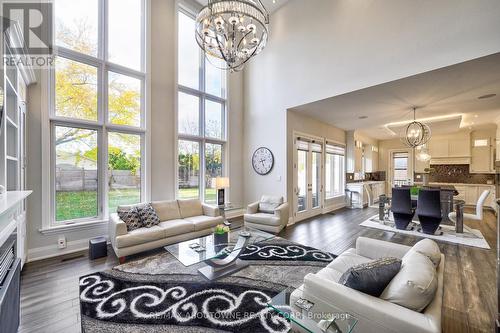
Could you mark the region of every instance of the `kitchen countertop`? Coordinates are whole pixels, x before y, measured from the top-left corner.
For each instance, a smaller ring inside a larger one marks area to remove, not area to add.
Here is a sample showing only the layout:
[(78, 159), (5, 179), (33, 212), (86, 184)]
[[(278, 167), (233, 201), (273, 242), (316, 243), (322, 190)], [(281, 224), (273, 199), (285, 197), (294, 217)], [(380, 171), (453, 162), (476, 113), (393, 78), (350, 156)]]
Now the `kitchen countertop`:
[[(430, 182), (429, 185), (433, 185), (440, 186), (444, 185), (463, 186), (495, 186), (495, 184), (481, 184), (463, 183), (444, 183), (434, 182)], [(424, 183), (422, 182), (415, 182), (416, 185), (421, 185)]]

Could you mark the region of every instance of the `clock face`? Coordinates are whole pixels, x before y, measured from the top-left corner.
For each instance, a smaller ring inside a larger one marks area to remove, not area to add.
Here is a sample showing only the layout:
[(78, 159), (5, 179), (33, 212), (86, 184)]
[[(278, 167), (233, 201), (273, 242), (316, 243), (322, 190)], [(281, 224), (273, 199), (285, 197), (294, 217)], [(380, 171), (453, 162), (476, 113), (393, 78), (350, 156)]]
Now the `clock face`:
[(274, 157), (271, 151), (268, 148), (262, 147), (256, 150), (253, 155), (252, 160), (252, 164), (255, 172), (261, 175), (265, 175), (269, 174), (272, 169), (274, 165)]

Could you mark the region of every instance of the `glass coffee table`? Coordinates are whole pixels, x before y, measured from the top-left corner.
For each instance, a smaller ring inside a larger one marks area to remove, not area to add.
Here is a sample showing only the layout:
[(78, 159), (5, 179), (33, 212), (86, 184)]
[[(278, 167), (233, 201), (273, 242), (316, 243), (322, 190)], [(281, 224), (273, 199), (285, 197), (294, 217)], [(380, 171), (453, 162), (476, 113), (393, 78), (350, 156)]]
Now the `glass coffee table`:
[(304, 299), (298, 299), (302, 302), (300, 307), (303, 308), (300, 313), (291, 310), (290, 303), (290, 295), (296, 289), (292, 287), (288, 287), (270, 300), (267, 306), (291, 321), (292, 326), (291, 332), (322, 333), (352, 333), (357, 323), (357, 319), (348, 313), (327, 313), (320, 311), (316, 313), (314, 311), (314, 304)]
[(185, 266), (189, 266), (203, 262), (205, 266), (197, 270), (207, 279), (212, 280), (231, 274), (248, 266), (248, 263), (238, 259), (247, 246), (275, 238), (275, 235), (245, 226), (233, 229), (224, 236), (211, 234), (206, 236), (174, 244), (166, 246), (165, 249), (170, 253)]

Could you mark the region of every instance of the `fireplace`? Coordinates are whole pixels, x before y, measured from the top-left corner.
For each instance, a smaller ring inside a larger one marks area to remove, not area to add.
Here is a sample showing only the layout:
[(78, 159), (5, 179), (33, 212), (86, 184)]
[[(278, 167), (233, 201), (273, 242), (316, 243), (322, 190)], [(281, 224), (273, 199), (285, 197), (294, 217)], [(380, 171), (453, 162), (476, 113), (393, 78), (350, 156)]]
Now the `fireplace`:
[(16, 232), (13, 232), (2, 246), (0, 246), (0, 332), (5, 333), (15, 333), (18, 329), (20, 318), (20, 282), (21, 260), (17, 258), (16, 249), (16, 242), (17, 236)]

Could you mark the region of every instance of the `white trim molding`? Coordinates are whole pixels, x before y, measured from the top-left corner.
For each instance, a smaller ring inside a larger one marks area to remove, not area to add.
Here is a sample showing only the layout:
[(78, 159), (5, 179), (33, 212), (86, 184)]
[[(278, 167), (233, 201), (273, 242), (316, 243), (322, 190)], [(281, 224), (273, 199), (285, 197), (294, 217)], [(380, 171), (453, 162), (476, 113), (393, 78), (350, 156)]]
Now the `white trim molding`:
[[(89, 239), (81, 239), (79, 240), (71, 241), (67, 242), (66, 248), (62, 249), (59, 249), (57, 244), (35, 248), (29, 249), (28, 254), (27, 262), (32, 262), (55, 257), (67, 254), (83, 251), (88, 249)], [(107, 236), (102, 236), (107, 239)]]

